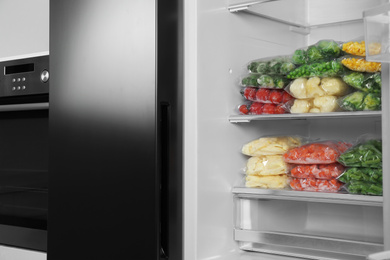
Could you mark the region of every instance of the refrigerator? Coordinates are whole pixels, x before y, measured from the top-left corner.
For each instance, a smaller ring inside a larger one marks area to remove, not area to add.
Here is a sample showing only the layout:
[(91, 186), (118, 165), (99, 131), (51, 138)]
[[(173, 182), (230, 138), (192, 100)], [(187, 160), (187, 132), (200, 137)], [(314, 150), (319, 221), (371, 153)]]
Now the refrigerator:
[(361, 113), (279, 115), (275, 116), (242, 116), (237, 113), (237, 105), (244, 101), (240, 93), (239, 81), (249, 61), (261, 58), (285, 55), (323, 39), (346, 41), (365, 36), (363, 14), (372, 15), (368, 10), (387, 4), (387, 0), (330, 0), (258, 1), (224, 0), (150, 1), (100, 0), (68, 1), (50, 0), (50, 29), (49, 194), (47, 259), (183, 259), (187, 260), (328, 259), (365, 259), (368, 254), (390, 250), (389, 195), (388, 161), (384, 160), (384, 196), (367, 196), (254, 189), (244, 187), (242, 170), (248, 158), (240, 152), (244, 144), (260, 137), (274, 135), (301, 135), (316, 139), (334, 139), (352, 142), (367, 133), (383, 137), (383, 158), (389, 157), (388, 133), (389, 129), (389, 66), (382, 60), (382, 111)]

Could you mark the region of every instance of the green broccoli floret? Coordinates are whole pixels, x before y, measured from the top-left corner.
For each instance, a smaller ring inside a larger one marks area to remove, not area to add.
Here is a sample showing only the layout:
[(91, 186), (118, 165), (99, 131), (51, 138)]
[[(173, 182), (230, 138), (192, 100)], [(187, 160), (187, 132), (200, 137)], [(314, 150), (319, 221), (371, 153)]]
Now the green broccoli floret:
[(306, 51), (301, 49), (299, 49), (295, 51), (292, 57), (292, 61), (294, 64), (301, 65), (306, 63)]
[(380, 95), (371, 93), (368, 93), (365, 97), (363, 101), (363, 110), (380, 110), (381, 108), (381, 99)]
[(270, 68), (269, 72), (273, 74), (280, 74), (280, 69), (282, 65), (282, 63), (278, 61), (271, 61), (269, 64), (269, 68)]
[(280, 88), (280, 89), (285, 87), (289, 82), (290, 81), (286, 79), (281, 77), (275, 77), (274, 80), (274, 84), (276, 88)]
[(381, 88), (381, 73), (375, 73), (373, 76), (375, 83), (379, 85)]
[(258, 65), (258, 62), (252, 62), (248, 64), (247, 69), (251, 72), (255, 72), (256, 69)]
[(268, 75), (263, 75), (258, 78), (257, 83), (261, 86), (274, 87), (275, 85), (275, 84), (272, 77)]
[(265, 74), (269, 72), (270, 71), (270, 67), (269, 62), (258, 62), (258, 64), (256, 68), (255, 69), (255, 73)]
[(322, 55), (328, 58), (334, 58), (339, 57), (341, 53), (341, 49), (339, 45), (336, 42), (332, 41), (324, 40), (320, 40), (317, 45)]
[(285, 62), (285, 64), (284, 62), (280, 68), (280, 72), (282, 75), (286, 75), (288, 74), (296, 68), (296, 66), (291, 62)]
[(347, 110), (354, 111), (358, 111), (363, 110), (363, 102), (365, 95), (364, 93), (360, 91), (357, 91), (345, 97), (342, 102), (342, 107)]
[(253, 74), (251, 75), (250, 75), (242, 79), (241, 82), (243, 86), (258, 86), (257, 80), (259, 76), (260, 75)]
[(363, 83), (364, 79), (364, 74), (360, 72), (353, 72), (347, 75), (343, 76), (343, 81), (347, 83), (349, 85), (360, 90), (362, 90)]
[(315, 46), (312, 46), (307, 49), (306, 54), (308, 62), (312, 63), (315, 62), (320, 61), (324, 59), (324, 57), (321, 53), (319, 49)]

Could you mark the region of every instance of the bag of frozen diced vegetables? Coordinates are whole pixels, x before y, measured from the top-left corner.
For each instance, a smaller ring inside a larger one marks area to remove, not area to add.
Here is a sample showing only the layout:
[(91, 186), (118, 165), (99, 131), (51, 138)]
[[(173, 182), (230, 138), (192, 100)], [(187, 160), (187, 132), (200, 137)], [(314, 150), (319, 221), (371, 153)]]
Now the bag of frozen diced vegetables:
[(296, 178), (310, 178), (323, 179), (330, 180), (338, 177), (345, 171), (345, 167), (339, 163), (333, 163), (329, 164), (289, 164), (290, 171), (290, 176)]
[(375, 62), (370, 62), (365, 59), (365, 57), (353, 56), (344, 56), (340, 58), (339, 59), (341, 63), (341, 64), (350, 70), (360, 72), (372, 72), (370, 73), (376, 72), (380, 72), (381, 70), (381, 63)]
[(322, 40), (314, 44), (309, 46), (305, 48), (297, 49), (293, 54), (291, 60), (294, 64), (299, 65), (309, 64), (318, 62), (323, 61), (327, 61), (332, 60), (339, 57), (342, 53), (341, 48), (339, 43), (332, 40)]
[(348, 54), (359, 56), (366, 56), (365, 47), (366, 49), (365, 42), (363, 39), (365, 37), (361, 37), (361, 38), (349, 41), (342, 44), (342, 51)]
[(243, 104), (238, 105), (237, 110), (238, 114), (245, 115), (259, 115), (278, 114), (283, 114), (288, 113), (288, 109), (287, 109), (285, 104), (262, 103), (260, 102), (246, 102)]
[(281, 189), (288, 187), (289, 183), (289, 179), (287, 175), (287, 165), (284, 161), (283, 154), (287, 151), (302, 144), (304, 138), (296, 136), (265, 136), (249, 142), (242, 147), (241, 152), (246, 155), (251, 156), (248, 160), (245, 170), (246, 171), (245, 184), (246, 187)]
[(352, 146), (352, 144), (346, 142), (332, 141), (322, 141), (316, 142), (308, 143), (292, 149), (287, 152), (283, 155), (285, 162), (289, 163), (298, 164), (329, 164), (337, 162), (339, 156)]
[(283, 104), (289, 101), (294, 98), (289, 94), (289, 93), (284, 90), (278, 89), (255, 88), (252, 87), (246, 87), (242, 89), (241, 89), (240, 93), (246, 100), (264, 103), (281, 104)]
[(337, 192), (343, 187), (343, 183), (335, 179), (325, 180), (327, 179), (319, 179), (310, 177), (308, 178), (291, 178), (290, 183), (290, 187), (295, 190), (301, 191), (322, 192)]
[(372, 139), (366, 140), (360, 142), (349, 149), (345, 151), (339, 156), (338, 161), (342, 164), (347, 167), (359, 167), (378, 168), (382, 168), (382, 144), (381, 140)]
[(381, 92), (381, 73), (377, 72), (378, 73), (371, 73), (353, 72), (349, 72), (342, 76), (342, 80), (349, 85), (354, 88), (361, 91), (369, 93), (375, 93), (380, 94)]
[(259, 74), (278, 75), (286, 75), (296, 68), (296, 64), (295, 66), (291, 61), (291, 57), (289, 56), (280, 56), (276, 57), (269, 57), (255, 60), (251, 61), (247, 64), (247, 68), (249, 73)]
[(247, 87), (269, 88), (283, 89), (286, 85), (287, 86), (290, 81), (290, 80), (283, 76), (278, 75), (262, 74), (251, 74), (244, 76), (240, 81), (240, 86)]
[(375, 93), (368, 93), (360, 91), (356, 91), (346, 96), (342, 97), (337, 101), (339, 105), (343, 110), (352, 111), (372, 111), (381, 110), (381, 94)]

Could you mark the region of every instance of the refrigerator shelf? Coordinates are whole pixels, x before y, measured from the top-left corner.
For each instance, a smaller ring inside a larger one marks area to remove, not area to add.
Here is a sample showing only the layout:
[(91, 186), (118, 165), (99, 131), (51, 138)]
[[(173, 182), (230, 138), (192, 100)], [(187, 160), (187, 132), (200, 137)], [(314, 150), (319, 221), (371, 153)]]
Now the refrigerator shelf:
[(353, 112), (343, 112), (321, 113), (306, 113), (286, 114), (282, 114), (250, 115), (233, 115), (229, 116), (229, 122), (234, 123), (248, 123), (252, 121), (263, 120), (300, 120), (313, 119), (336, 118), (359, 118), (370, 117), (368, 118), (377, 117), (381, 117), (382, 113), (381, 111), (357, 111)]
[[(384, 3), (382, 0), (372, 0), (371, 3), (360, 0), (359, 3), (352, 6), (346, 2), (342, 2), (338, 0), (328, 0), (326, 6), (319, 0), (310, 1), (311, 3), (307, 4), (303, 1), (264, 0), (259, 0), (257, 1), (248, 1), (244, 2), (240, 1), (230, 1), (235, 3), (229, 5), (228, 9), (230, 13), (246, 13), (268, 19), (269, 20), (291, 26), (290, 30), (294, 31), (294, 28), (299, 28), (299, 32), (305, 34), (309, 34), (311, 29), (361, 22), (363, 21), (362, 13), (365, 9), (380, 5)], [(323, 14), (332, 13), (332, 16)], [(337, 5), (337, 10), (333, 7)]]
[(338, 259), (349, 260), (366, 259), (367, 252), (377, 252), (383, 250), (383, 244), (346, 239), (341, 239), (337, 238), (312, 235), (307, 235), (283, 232), (275, 232), (251, 230), (234, 229), (234, 234), (235, 240), (240, 242), (240, 249), (244, 250), (278, 254), (290, 256), (314, 259)]
[(261, 188), (234, 187), (232, 191), (236, 196), (240, 198), (261, 199), (265, 199), (301, 201), (314, 202), (330, 203), (334, 204), (355, 205), (374, 206), (379, 207), (383, 207), (383, 196), (373, 196), (359, 195), (343, 193), (332, 193), (310, 192), (303, 191), (285, 190), (259, 189)]

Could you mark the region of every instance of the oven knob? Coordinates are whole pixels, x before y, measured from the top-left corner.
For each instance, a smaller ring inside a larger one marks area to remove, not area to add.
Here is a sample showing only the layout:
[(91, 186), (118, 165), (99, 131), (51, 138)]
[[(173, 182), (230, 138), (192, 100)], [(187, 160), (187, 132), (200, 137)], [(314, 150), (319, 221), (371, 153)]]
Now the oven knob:
[(49, 72), (47, 70), (43, 70), (41, 73), (41, 81), (45, 83), (49, 80)]

